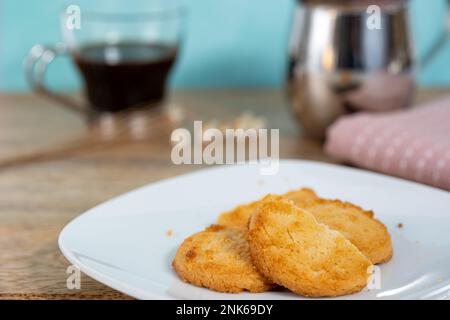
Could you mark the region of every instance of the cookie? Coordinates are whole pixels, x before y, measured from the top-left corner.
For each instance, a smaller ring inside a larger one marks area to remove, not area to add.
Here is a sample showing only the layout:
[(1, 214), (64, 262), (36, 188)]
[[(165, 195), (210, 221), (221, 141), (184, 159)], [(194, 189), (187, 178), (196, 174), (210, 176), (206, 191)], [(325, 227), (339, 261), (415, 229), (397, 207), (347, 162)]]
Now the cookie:
[(294, 190), (290, 191), (282, 195), (269, 195), (259, 200), (246, 204), (238, 206), (232, 210), (227, 212), (222, 213), (217, 220), (217, 224), (221, 225), (230, 226), (246, 226), (250, 217), (254, 213), (256, 208), (264, 201), (265, 201), (269, 198), (285, 198), (291, 200), (298, 205), (311, 200), (317, 199), (317, 196), (313, 190), (308, 188), (300, 188), (302, 189)]
[(247, 232), (245, 228), (238, 228), (213, 225), (200, 232), (189, 237), (181, 244), (172, 263), (172, 265), (177, 274), (185, 281), (197, 286), (204, 287), (220, 292), (237, 293), (242, 291), (259, 292), (263, 292), (271, 289), (274, 285), (263, 276), (254, 266), (251, 260), (249, 245), (246, 236)]
[(375, 264), (386, 262), (392, 257), (393, 253), (391, 238), (385, 225), (373, 217), (373, 212), (365, 210), (351, 203), (338, 200), (334, 200), (316, 199), (316, 200), (301, 204), (300, 207), (313, 214), (317, 221), (326, 225), (335, 230), (340, 232), (348, 239), (367, 257)]
[(297, 294), (313, 297), (336, 296), (357, 292), (366, 286), (367, 280), (370, 274), (368, 273), (371, 262), (346, 238), (340, 233), (318, 222), (313, 215), (297, 207), (289, 200), (276, 200), (265, 202), (258, 207), (249, 222), (249, 240), (251, 256), (254, 264), (262, 274), (275, 283), (285, 287)]
[(281, 196), (285, 199), (292, 200), (297, 206), (319, 198), (318, 197), (317, 195), (312, 189), (308, 188), (300, 188), (300, 189), (289, 191)]

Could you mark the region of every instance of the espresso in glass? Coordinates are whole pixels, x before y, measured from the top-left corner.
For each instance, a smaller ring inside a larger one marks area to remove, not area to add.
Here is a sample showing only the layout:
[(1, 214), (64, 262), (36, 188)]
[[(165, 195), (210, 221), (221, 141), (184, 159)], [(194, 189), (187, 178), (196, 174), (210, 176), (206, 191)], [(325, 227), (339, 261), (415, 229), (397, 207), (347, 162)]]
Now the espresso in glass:
[(161, 44), (149, 44), (134, 42), (125, 42), (113, 45), (107, 44), (90, 44), (79, 49), (74, 55), (74, 60), (84, 80), (85, 89), (89, 103), (94, 110), (101, 112), (114, 112), (133, 107), (155, 104), (163, 99), (168, 75), (176, 57), (177, 48)]

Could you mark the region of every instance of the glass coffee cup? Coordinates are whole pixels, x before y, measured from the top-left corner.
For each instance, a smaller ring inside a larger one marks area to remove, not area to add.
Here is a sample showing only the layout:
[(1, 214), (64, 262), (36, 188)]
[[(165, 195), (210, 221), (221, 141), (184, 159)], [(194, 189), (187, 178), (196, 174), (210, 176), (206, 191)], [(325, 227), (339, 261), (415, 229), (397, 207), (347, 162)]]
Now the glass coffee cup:
[[(165, 96), (168, 77), (178, 55), (184, 15), (182, 6), (173, 5), (169, 7), (161, 7), (157, 9), (132, 12), (128, 11), (94, 10), (85, 11), (77, 6), (69, 6), (60, 17), (63, 42), (53, 46), (37, 45), (32, 48), (25, 62), (27, 80), (35, 91), (57, 100), (64, 106), (82, 113), (91, 114), (113, 113), (132, 108), (153, 108), (161, 104)], [(82, 79), (86, 101), (84, 105), (77, 102), (68, 96), (59, 94), (49, 89), (45, 82), (45, 75), (49, 65), (60, 54), (69, 54)]]

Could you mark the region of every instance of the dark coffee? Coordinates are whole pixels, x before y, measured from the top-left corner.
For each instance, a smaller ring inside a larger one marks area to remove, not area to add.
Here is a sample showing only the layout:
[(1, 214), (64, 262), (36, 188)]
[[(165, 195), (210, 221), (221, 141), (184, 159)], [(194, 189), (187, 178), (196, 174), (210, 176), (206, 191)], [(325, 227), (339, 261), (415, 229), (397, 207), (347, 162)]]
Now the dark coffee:
[(128, 108), (160, 101), (164, 95), (166, 80), (169, 72), (175, 60), (177, 52), (176, 48), (157, 44), (127, 43), (121, 43), (116, 45), (96, 44), (83, 47), (74, 55), (75, 61), (84, 79), (88, 98), (93, 109), (101, 112), (105, 111), (113, 112)]

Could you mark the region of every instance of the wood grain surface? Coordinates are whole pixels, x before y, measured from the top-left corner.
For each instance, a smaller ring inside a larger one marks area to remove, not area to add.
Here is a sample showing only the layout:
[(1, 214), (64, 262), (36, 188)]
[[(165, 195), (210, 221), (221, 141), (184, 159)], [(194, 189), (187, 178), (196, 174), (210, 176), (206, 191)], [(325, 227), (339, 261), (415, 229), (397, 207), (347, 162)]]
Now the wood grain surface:
[[(183, 127), (191, 129), (195, 120), (211, 121), (220, 120), (231, 121), (246, 111), (266, 119), (268, 127), (280, 129), (280, 155), (284, 158), (298, 158), (334, 162), (322, 152), (321, 144), (302, 135), (289, 113), (283, 91), (265, 90), (224, 90), (219, 91), (196, 91), (176, 92), (168, 99), (164, 113), (131, 113), (114, 117), (104, 117), (91, 123), (43, 98), (32, 95), (0, 95), (0, 299), (129, 299), (131, 298), (82, 275), (80, 290), (68, 290), (66, 284), (68, 263), (59, 251), (57, 244), (58, 234), (69, 221), (89, 208), (129, 190), (159, 180), (202, 168), (197, 165), (174, 165), (170, 159), (170, 134), (174, 128)], [(419, 101), (432, 99), (445, 93), (445, 90), (420, 90)]]

